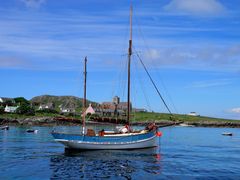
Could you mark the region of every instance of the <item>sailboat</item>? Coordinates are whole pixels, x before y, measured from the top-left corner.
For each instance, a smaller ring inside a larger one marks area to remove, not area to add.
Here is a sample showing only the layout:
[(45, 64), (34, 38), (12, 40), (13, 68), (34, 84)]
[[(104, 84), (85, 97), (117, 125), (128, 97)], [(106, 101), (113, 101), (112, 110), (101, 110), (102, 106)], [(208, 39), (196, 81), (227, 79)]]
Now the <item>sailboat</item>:
[[(155, 147), (159, 145), (159, 139), (161, 135), (161, 132), (158, 132), (158, 127), (153, 123), (149, 124), (148, 126), (141, 130), (136, 131), (132, 131), (130, 125), (130, 114), (131, 110), (130, 105), (130, 87), (131, 89), (130, 82), (131, 80), (130, 75), (131, 71), (130, 68), (131, 64), (132, 46), (132, 5), (130, 8), (130, 35), (128, 53), (128, 86), (127, 109), (127, 122), (124, 128), (121, 129), (120, 132), (110, 132), (102, 130), (97, 133), (92, 129), (87, 129), (85, 121), (85, 114), (83, 110), (82, 130), (81, 134), (76, 134), (62, 133), (53, 131), (52, 134), (55, 140), (56, 141), (63, 144), (66, 148), (71, 149), (87, 150), (108, 149), (135, 149)], [(84, 111), (86, 108), (86, 79), (87, 71), (86, 73), (87, 58), (85, 58), (84, 69), (84, 90), (83, 107)]]

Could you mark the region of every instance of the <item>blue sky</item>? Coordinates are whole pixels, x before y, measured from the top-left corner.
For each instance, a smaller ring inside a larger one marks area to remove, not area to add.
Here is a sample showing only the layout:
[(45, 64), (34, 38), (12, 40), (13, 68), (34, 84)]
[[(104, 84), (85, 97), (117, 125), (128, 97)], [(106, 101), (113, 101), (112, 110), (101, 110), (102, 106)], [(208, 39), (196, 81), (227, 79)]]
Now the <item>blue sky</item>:
[[(83, 92), (82, 88), (83, 78), (82, 74), (84, 57), (88, 55), (88, 99), (99, 102), (111, 100), (114, 95), (119, 95), (124, 101), (126, 97), (126, 65), (129, 29), (129, 0), (114, 1), (106, 0), (90, 0), (86, 1), (68, 0), (0, 0), (0, 71), (1, 81), (0, 96), (7, 97), (25, 96), (28, 100), (35, 96), (44, 94), (59, 95), (74, 95), (82, 98)], [(139, 53), (172, 111), (183, 114), (195, 111), (201, 115), (229, 118), (240, 119), (240, 35), (240, 0), (203, 0), (199, 1), (193, 0), (133, 0), (134, 15), (133, 20), (133, 41), (134, 51)], [(154, 111), (167, 112), (140, 65), (135, 53), (133, 57), (132, 70), (133, 77), (132, 100), (134, 107), (143, 107)]]

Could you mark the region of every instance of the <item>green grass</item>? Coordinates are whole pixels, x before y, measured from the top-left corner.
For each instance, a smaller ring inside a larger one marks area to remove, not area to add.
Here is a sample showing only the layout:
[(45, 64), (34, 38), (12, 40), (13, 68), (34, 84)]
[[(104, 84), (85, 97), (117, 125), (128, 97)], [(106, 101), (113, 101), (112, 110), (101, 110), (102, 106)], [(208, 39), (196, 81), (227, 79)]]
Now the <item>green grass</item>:
[(12, 113), (3, 113), (5, 114), (0, 114), (0, 118), (14, 118), (12, 119), (20, 118), (24, 118), (31, 117), (33, 116), (21, 115), (16, 114)]
[(157, 113), (143, 112), (136, 112), (138, 113), (134, 113), (132, 120), (134, 122), (149, 121), (155, 120), (156, 121), (166, 120), (170, 120), (170, 115), (168, 114)]
[(133, 122), (151, 121), (153, 120), (156, 121), (171, 120), (175, 121), (192, 122), (220, 122), (218, 121), (225, 122), (236, 122), (236, 120), (224, 119), (219, 118), (215, 118), (200, 116), (193, 116), (178, 114), (174, 114), (173, 116), (169, 114), (165, 113), (161, 113), (145, 112), (136, 112), (138, 113), (134, 113), (134, 115), (132, 119)]

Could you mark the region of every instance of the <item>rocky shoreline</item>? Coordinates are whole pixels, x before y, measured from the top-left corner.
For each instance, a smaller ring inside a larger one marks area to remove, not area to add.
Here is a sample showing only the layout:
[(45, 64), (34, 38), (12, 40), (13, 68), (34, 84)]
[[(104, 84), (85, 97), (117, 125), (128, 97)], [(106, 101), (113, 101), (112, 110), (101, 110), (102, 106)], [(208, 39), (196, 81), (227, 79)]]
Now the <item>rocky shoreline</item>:
[[(163, 120), (161, 121), (155, 121), (156, 125), (160, 127), (175, 126), (182, 126), (203, 127), (225, 127), (236, 128), (240, 128), (240, 121), (232, 122), (226, 122), (218, 121), (220, 122), (214, 121), (199, 121), (191, 122), (177, 121)], [(149, 123), (147, 122), (136, 122), (131, 124), (135, 125), (145, 125)], [(183, 124), (185, 125), (182, 125)]]
[(30, 117), (28, 118), (0, 118), (0, 125), (14, 125), (19, 126), (23, 125), (32, 126), (47, 126), (64, 125), (75, 125), (80, 124), (80, 120), (78, 124), (76, 121), (70, 122), (71, 121), (66, 121), (60, 120), (62, 121), (57, 120), (53, 117)]
[[(74, 125), (78, 125), (82, 122), (80, 120), (72, 119), (65, 119), (60, 120), (55, 118), (56, 117), (24, 117), (22, 118), (0, 118), (0, 125), (14, 125), (19, 126), (17, 125), (38, 126), (49, 126), (64, 125), (69, 126)], [(212, 121), (200, 121), (190, 122), (178, 121), (162, 120), (160, 121), (155, 121), (156, 125), (160, 127), (164, 127), (171, 126), (180, 125), (184, 123), (184, 126), (206, 127), (225, 127), (236, 128), (240, 128), (240, 121), (232, 122), (218, 121), (220, 122)], [(145, 122), (134, 122), (130, 124), (135, 125), (144, 126), (146, 125), (150, 122), (154, 122), (152, 121), (147, 121)], [(102, 124), (104, 123), (92, 122), (92, 121), (88, 123), (95, 124)]]
[(236, 128), (240, 128), (240, 121), (235, 120), (237, 121), (235, 122), (211, 122), (212, 121), (208, 122), (209, 121), (205, 122), (201, 122), (203, 121), (189, 123), (189, 125), (192, 125), (198, 127), (225, 127)]

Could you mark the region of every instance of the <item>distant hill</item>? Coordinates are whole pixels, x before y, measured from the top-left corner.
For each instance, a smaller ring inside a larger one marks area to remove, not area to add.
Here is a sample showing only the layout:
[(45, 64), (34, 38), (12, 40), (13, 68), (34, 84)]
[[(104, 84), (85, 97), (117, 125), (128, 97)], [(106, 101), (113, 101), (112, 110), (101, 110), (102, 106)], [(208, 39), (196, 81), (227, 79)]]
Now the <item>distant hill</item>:
[[(81, 108), (82, 107), (83, 99), (75, 96), (59, 96), (47, 95), (43, 95), (41, 96), (37, 96), (32, 98), (30, 101), (33, 105), (38, 106), (42, 104), (43, 104), (53, 103), (56, 109), (57, 108), (61, 105), (63, 106), (61, 107), (71, 107), (77, 109)], [(98, 104), (98, 103), (91, 101), (87, 100), (87, 107), (91, 102), (94, 105)]]

